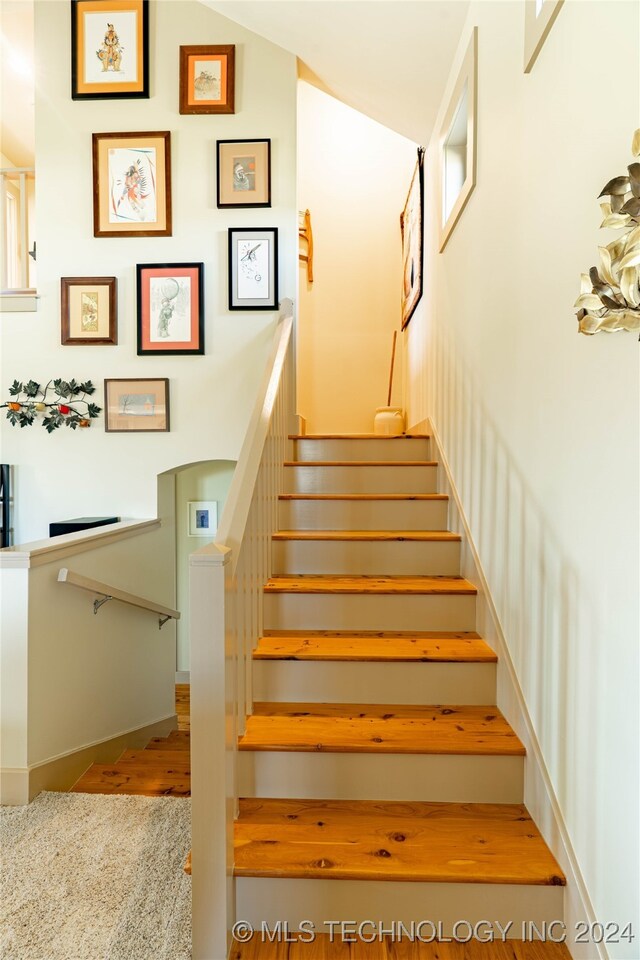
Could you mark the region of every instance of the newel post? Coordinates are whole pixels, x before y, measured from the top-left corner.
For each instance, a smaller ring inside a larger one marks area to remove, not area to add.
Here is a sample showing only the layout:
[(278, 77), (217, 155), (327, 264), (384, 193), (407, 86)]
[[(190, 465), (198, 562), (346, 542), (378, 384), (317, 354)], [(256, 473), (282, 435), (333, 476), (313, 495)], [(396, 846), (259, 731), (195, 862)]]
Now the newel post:
[(210, 543), (189, 557), (190, 611), (192, 841), (193, 940), (192, 960), (226, 960), (228, 953), (228, 933), (235, 919), (235, 887), (232, 875), (233, 859), (233, 820), (235, 812), (234, 779), (235, 732), (233, 694), (235, 689), (233, 653), (225, 635), (225, 601), (229, 591), (229, 549)]

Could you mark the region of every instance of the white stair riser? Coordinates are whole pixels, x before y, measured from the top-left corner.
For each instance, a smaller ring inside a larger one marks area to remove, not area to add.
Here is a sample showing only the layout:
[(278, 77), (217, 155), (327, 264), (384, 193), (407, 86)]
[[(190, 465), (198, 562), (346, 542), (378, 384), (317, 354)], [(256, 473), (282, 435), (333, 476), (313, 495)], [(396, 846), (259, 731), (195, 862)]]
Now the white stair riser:
[(401, 575), (443, 575), (458, 576), (460, 571), (460, 541), (358, 541), (276, 540), (273, 544), (274, 573), (308, 574)]
[(428, 438), (399, 438), (388, 439), (334, 439), (318, 440), (306, 439), (294, 441), (294, 459), (304, 462), (315, 461), (396, 461), (429, 460), (431, 456), (430, 449), (430, 442)]
[(382, 466), (289, 466), (284, 469), (284, 484), (283, 493), (321, 494), (338, 493), (437, 493), (437, 466), (396, 466), (391, 464)]
[(259, 701), (359, 703), (424, 704), (495, 704), (496, 665), (492, 663), (357, 662), (347, 661), (328, 661), (254, 660), (253, 665), (253, 699)]
[(476, 596), (470, 595), (439, 594), (435, 595), (335, 594), (319, 594), (267, 593), (264, 598), (264, 628), (274, 630), (321, 630), (432, 631), (436, 630), (455, 631), (473, 631), (476, 625)]
[[(459, 937), (467, 937), (467, 928), (458, 923), (463, 920), (473, 924), (488, 920), (510, 930), (507, 936), (518, 939), (523, 938), (522, 923), (562, 921), (563, 915), (564, 887), (555, 886), (367, 881), (353, 880), (330, 880), (268, 879), (240, 877), (236, 879), (236, 918), (252, 923), (259, 932), (264, 921), (272, 927), (278, 921), (288, 921), (290, 930), (296, 930), (303, 920), (311, 921), (318, 932), (330, 933), (326, 920), (384, 923), (386, 927), (395, 922), (407, 924), (429, 920), (443, 923), (443, 936), (451, 936), (456, 922)], [(423, 937), (430, 937), (429, 926), (419, 928)], [(364, 928), (364, 936), (371, 936), (372, 929)], [(497, 938), (501, 936), (500, 928), (496, 927)], [(479, 935), (486, 936), (484, 925)]]
[(373, 500), (281, 500), (279, 508), (279, 529), (289, 530), (446, 530), (448, 522), (448, 500), (389, 500), (385, 501)]
[(238, 755), (239, 796), (303, 799), (379, 800), (486, 803), (521, 803), (523, 799), (524, 757), (514, 756), (363, 753), (334, 753), (322, 751), (240, 751)]

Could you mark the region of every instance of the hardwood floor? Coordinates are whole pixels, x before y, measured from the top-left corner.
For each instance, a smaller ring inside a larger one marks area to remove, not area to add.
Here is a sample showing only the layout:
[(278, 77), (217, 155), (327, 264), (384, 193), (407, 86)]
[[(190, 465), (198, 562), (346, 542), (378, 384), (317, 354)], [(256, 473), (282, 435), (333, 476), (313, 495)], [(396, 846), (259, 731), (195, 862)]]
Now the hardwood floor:
[(182, 684), (176, 686), (176, 708), (179, 729), (170, 733), (168, 737), (155, 737), (141, 750), (125, 750), (115, 763), (107, 764), (94, 763), (72, 787), (71, 792), (147, 796), (164, 796), (187, 797), (191, 796), (190, 781), (190, 685)]

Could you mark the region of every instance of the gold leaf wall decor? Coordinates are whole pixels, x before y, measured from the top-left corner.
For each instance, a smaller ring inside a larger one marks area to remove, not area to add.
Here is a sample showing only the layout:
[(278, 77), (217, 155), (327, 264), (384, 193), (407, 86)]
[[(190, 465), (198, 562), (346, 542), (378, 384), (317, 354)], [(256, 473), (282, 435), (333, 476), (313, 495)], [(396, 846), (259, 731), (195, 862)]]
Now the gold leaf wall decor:
[[(573, 306), (577, 309), (578, 328), (580, 333), (591, 335), (602, 332), (640, 331), (640, 162), (635, 161), (628, 166), (628, 175), (612, 178), (603, 188), (598, 198), (606, 198), (600, 205), (603, 217), (601, 228), (623, 229), (623, 233), (615, 241), (599, 248), (600, 264), (581, 275), (580, 295)], [(634, 132), (632, 140), (632, 154), (634, 158), (640, 157), (640, 128)]]

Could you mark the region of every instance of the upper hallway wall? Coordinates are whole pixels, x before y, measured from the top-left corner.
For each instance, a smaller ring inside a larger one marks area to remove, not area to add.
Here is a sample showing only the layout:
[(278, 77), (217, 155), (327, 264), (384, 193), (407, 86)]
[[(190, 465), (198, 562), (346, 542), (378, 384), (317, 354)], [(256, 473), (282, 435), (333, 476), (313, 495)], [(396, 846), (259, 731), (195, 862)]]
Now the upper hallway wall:
[[(426, 293), (407, 329), (410, 425), (430, 415), (443, 441), (541, 747), (599, 921), (625, 923), (636, 919), (638, 896), (638, 640), (640, 403), (637, 335), (626, 333), (579, 336), (573, 306), (580, 289), (580, 274), (598, 261), (597, 245), (612, 241), (618, 232), (598, 230), (602, 216), (596, 199), (607, 180), (626, 171), (633, 131), (639, 124), (639, 5), (605, 1), (564, 3), (530, 75), (523, 74), (524, 3), (473, 2), (460, 48), (464, 52), (472, 25), (478, 24), (478, 182), (443, 254), (437, 253), (438, 154), (435, 136), (426, 156)], [(608, 946), (611, 958), (638, 958), (637, 942)]]
[[(305, 265), (301, 265), (298, 341), (298, 412), (307, 419), (307, 432), (372, 432), (375, 408), (386, 405), (393, 330), (400, 330), (400, 301), (402, 277), (400, 218), (416, 161), (416, 144), (302, 81), (299, 88), (299, 136), (298, 147), (299, 199), (301, 209), (310, 208), (314, 241), (314, 283), (307, 284)], [(392, 403), (400, 404), (402, 395), (401, 351), (397, 350)]]
[[(227, 312), (227, 227), (232, 226), (277, 226), (280, 232), (280, 295), (295, 298), (297, 278), (296, 145), (296, 58), (195, 1), (171, 0), (150, 4), (150, 100), (71, 101), (70, 6), (66, 0), (42, 0), (36, 3), (36, 113), (38, 313), (2, 315), (2, 398), (14, 378), (44, 382), (54, 377), (91, 379), (97, 387), (97, 401), (102, 407), (104, 378), (169, 377), (172, 432), (163, 434), (104, 434), (104, 414), (89, 429), (75, 432), (62, 428), (50, 436), (39, 424), (20, 430), (0, 416), (3, 461), (16, 464), (16, 543), (47, 536), (49, 521), (85, 515), (153, 516), (156, 511), (156, 475), (179, 464), (208, 459), (237, 459), (272, 336), (276, 313)], [(173, 237), (167, 238), (94, 238), (92, 222), (92, 132), (145, 131), (170, 130), (172, 142)], [(205, 357), (136, 357), (136, 263), (205, 262)], [(236, 114), (217, 116), (182, 116), (178, 110), (180, 44), (236, 44)], [(118, 346), (85, 347), (60, 345), (60, 277), (118, 277)], [(220, 211), (216, 205), (216, 139), (272, 139), (272, 208)]]

